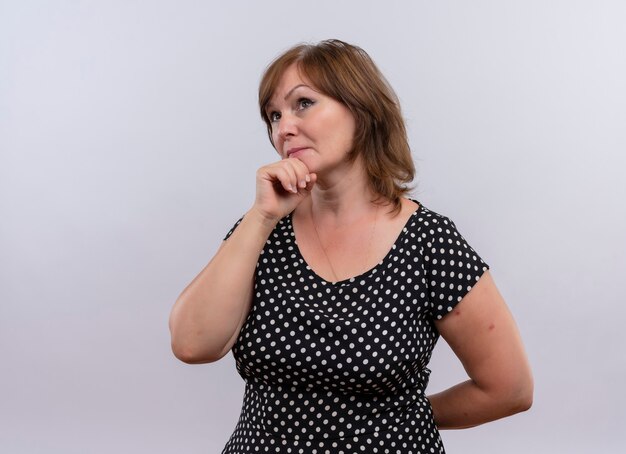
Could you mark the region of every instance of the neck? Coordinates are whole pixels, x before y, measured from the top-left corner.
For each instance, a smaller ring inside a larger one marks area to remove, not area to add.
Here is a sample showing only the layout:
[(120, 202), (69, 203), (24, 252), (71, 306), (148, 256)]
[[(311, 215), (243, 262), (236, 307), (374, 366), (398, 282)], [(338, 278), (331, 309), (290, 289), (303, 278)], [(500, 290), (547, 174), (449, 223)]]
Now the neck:
[(318, 224), (324, 224), (334, 227), (338, 227), (351, 224), (375, 212), (376, 207), (372, 202), (375, 196), (369, 185), (363, 166), (357, 161), (350, 168), (341, 172), (337, 172), (333, 175), (318, 175), (318, 180), (311, 193), (308, 202)]

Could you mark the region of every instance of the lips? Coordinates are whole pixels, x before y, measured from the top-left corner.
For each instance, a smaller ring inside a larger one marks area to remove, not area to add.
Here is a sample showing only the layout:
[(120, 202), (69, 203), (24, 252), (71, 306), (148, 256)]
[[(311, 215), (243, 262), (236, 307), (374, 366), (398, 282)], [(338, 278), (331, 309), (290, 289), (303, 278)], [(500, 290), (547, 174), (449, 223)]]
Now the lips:
[(294, 147), (287, 150), (287, 157), (289, 157), (293, 154), (298, 152), (299, 151), (306, 149), (308, 147)]

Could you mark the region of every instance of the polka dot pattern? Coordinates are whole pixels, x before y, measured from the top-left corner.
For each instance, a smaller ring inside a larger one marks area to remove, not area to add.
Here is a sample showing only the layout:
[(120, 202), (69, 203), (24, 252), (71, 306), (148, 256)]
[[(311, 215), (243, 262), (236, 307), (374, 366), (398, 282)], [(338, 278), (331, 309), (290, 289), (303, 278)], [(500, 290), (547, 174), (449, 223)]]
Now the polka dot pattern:
[[(307, 265), (297, 246), (290, 214), (281, 220), (270, 235), (257, 263), (252, 308), (232, 350), (238, 372), (246, 383), (240, 419), (221, 454), (257, 453), (445, 453), (440, 436), (434, 423), (430, 404), (425, 394), (430, 371), (427, 366), (439, 335), (433, 322), (451, 311), (478, 280), (488, 267), (458, 232), (453, 222), (419, 204), (385, 258), (373, 268), (359, 276), (333, 283), (322, 279)], [(229, 237), (242, 219), (224, 237)]]

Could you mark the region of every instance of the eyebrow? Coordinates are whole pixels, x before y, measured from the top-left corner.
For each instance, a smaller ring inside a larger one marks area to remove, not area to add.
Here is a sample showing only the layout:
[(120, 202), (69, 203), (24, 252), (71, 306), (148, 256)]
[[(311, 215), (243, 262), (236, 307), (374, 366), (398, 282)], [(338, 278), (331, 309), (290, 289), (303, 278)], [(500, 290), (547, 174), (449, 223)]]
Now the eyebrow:
[(294, 87), (285, 95), (284, 100), (287, 100), (292, 93), (297, 89), (301, 87), (305, 87), (310, 88), (308, 85), (304, 84), (299, 84)]
[[(283, 99), (286, 100), (290, 97), (295, 90), (301, 87), (311, 88), (311, 87), (305, 84), (298, 84), (289, 90)], [(269, 102), (266, 107), (266, 110), (272, 107), (273, 107), (273, 103)]]

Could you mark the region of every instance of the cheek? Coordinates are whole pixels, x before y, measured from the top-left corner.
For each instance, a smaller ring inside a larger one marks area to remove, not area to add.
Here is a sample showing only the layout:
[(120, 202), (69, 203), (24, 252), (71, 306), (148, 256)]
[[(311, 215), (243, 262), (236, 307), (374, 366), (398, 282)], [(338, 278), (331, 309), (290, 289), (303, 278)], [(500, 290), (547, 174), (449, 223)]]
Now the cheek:
[(353, 138), (355, 129), (355, 123), (351, 114), (340, 111), (336, 111), (331, 114), (324, 117), (317, 125), (316, 131), (321, 135), (326, 137), (334, 141), (344, 142), (347, 138), (351, 140)]
[(335, 138), (338, 142), (342, 144), (342, 148), (350, 148), (353, 142), (356, 127), (352, 116), (346, 116), (335, 122), (336, 131)]
[(278, 151), (278, 150), (280, 146), (279, 142), (279, 138), (278, 134), (276, 134), (274, 130), (272, 130), (271, 135), (271, 139), (275, 149)]
[(351, 115), (349, 119), (347, 122), (346, 131), (346, 135), (348, 138), (351, 144), (352, 144), (355, 135), (356, 129), (356, 124), (354, 119)]

